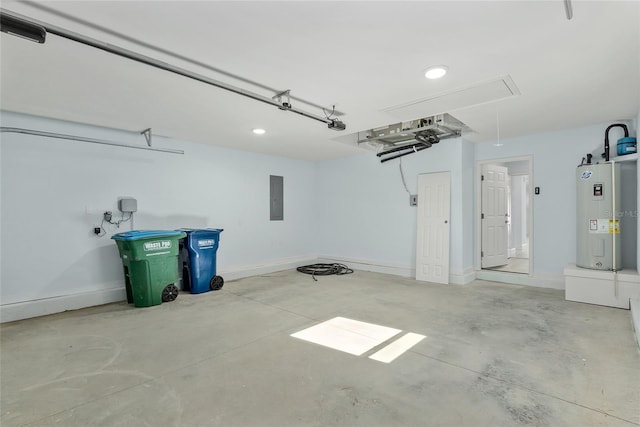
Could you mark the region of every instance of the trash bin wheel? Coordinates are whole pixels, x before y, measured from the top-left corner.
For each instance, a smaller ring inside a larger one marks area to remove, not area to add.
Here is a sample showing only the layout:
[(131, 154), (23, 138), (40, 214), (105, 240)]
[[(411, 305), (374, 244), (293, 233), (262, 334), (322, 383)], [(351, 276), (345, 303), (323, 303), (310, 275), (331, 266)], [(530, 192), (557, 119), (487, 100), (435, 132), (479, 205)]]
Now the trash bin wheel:
[(218, 290), (222, 288), (224, 284), (224, 279), (220, 276), (215, 276), (211, 279), (210, 284), (210, 289), (213, 290)]
[(162, 302), (170, 302), (175, 300), (178, 296), (179, 291), (177, 287), (173, 284), (170, 284), (165, 287), (162, 292)]

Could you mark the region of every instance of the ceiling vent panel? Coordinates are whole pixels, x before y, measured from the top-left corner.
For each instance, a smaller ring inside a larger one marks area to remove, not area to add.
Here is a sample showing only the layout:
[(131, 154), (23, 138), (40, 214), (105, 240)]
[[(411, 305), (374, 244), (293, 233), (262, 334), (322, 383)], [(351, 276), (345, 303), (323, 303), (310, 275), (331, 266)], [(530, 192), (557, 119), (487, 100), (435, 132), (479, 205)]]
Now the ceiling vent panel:
[(415, 100), (402, 104), (383, 109), (383, 111), (393, 116), (403, 120), (434, 115), (496, 101), (515, 96), (520, 95), (520, 92), (510, 76), (506, 75), (495, 79), (471, 86), (460, 88), (444, 93)]

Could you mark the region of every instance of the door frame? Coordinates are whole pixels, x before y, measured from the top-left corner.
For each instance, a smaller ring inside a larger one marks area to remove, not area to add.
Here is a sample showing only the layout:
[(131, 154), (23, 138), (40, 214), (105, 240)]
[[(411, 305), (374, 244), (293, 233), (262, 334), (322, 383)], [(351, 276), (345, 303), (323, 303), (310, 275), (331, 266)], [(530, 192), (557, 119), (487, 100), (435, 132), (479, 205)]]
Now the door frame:
[[(530, 191), (529, 192), (529, 202), (527, 211), (528, 223), (527, 229), (529, 236), (529, 269), (528, 276), (533, 277), (534, 257), (534, 236), (533, 231), (534, 227), (533, 206), (533, 160), (533, 155), (513, 157), (480, 160), (476, 161), (475, 174), (475, 180), (476, 184), (474, 201), (475, 203), (474, 213), (475, 217), (475, 257), (474, 267), (475, 271), (482, 271), (481, 261), (482, 241), (482, 226), (481, 222), (482, 198), (482, 185), (481, 178), (483, 165), (488, 164), (504, 163), (518, 161), (528, 161), (528, 170)], [(513, 274), (522, 275), (518, 273), (500, 272), (506, 274)]]

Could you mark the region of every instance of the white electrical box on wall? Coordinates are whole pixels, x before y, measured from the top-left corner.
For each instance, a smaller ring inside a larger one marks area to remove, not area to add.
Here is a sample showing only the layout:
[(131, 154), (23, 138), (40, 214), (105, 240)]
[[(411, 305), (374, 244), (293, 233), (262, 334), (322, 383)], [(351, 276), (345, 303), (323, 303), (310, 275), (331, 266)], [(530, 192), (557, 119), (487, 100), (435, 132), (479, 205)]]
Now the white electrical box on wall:
[(121, 212), (126, 213), (130, 213), (137, 212), (137, 200), (133, 198), (121, 198), (118, 202), (118, 207)]

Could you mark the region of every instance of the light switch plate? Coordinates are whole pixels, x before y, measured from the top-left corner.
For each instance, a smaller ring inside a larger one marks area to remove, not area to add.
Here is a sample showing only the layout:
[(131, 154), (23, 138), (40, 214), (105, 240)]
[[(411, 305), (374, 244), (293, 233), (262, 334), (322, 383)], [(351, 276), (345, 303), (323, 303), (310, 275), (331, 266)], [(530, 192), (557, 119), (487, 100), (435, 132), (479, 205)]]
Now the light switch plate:
[(410, 206), (417, 206), (418, 202), (418, 195), (416, 194), (412, 195), (410, 195)]

